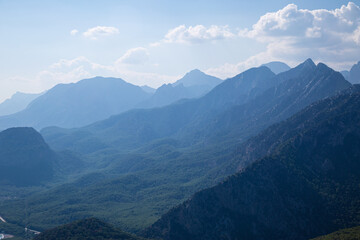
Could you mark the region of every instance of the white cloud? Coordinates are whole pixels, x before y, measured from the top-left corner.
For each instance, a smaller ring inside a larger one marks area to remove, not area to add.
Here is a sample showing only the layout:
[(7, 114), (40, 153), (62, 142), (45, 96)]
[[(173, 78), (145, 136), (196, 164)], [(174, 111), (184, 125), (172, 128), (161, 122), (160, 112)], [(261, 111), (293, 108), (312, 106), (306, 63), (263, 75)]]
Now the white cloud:
[(119, 33), (119, 31), (118, 29), (114, 27), (102, 26), (98, 26), (89, 29), (85, 32), (83, 34), (85, 37), (90, 39), (95, 40), (99, 38), (100, 37), (109, 36), (114, 35)]
[[(161, 42), (168, 43), (185, 43), (189, 44), (200, 43), (208, 41), (213, 41), (231, 38), (235, 36), (230, 30), (228, 26), (221, 26), (213, 25), (208, 28), (202, 25), (191, 26), (187, 27), (185, 25), (181, 25), (175, 28), (170, 29)], [(150, 44), (150, 46), (159, 46), (160, 42)]]
[(356, 44), (360, 45), (360, 25), (354, 32), (353, 39), (356, 43)]
[(149, 58), (149, 53), (147, 49), (142, 47), (136, 47), (138, 48), (133, 48), (128, 50), (125, 54), (116, 61), (116, 64), (143, 64), (147, 62)]
[[(344, 55), (344, 53), (353, 51), (354, 55), (360, 56), (360, 50), (358, 46), (358, 40), (360, 24), (360, 9), (355, 3), (349, 2), (346, 6), (344, 5), (340, 8), (333, 10), (320, 9), (314, 10), (300, 9), (294, 4), (290, 4), (276, 12), (268, 13), (261, 17), (257, 23), (253, 25), (251, 30), (241, 32), (241, 36), (246, 36), (268, 44), (268, 48), (274, 43), (282, 42), (281, 46), (276, 43), (276, 47), (280, 47), (280, 52), (288, 55), (287, 48), (296, 53), (301, 52), (320, 59), (329, 60), (337, 59), (342, 60), (349, 57)], [(269, 49), (274, 53), (278, 52), (274, 49)]]
[(16, 77), (12, 78), (7, 81), (0, 82), (0, 90), (7, 89), (3, 91), (0, 91), (4, 95), (1, 95), (0, 101), (11, 95), (9, 94), (17, 91), (32, 92), (41, 92), (51, 88), (57, 84), (62, 83), (69, 83), (76, 82), (82, 79), (97, 76), (119, 77), (133, 84), (140, 85), (146, 85), (154, 87), (158, 87), (165, 83), (173, 82), (181, 77), (177, 76), (156, 73), (152, 72), (142, 72), (129, 69), (130, 65), (142, 64), (146, 62), (149, 54), (146, 48), (138, 47), (129, 50), (121, 57), (109, 65), (104, 65), (94, 62), (83, 56), (81, 56), (71, 59), (61, 59), (57, 62), (51, 64), (48, 68), (41, 71), (35, 76), (26, 78)]
[(291, 65), (295, 65), (304, 60), (310, 57), (317, 62), (321, 61), (338, 70), (347, 68), (359, 60), (360, 52), (360, 8), (354, 2), (350, 2), (334, 10), (319, 9), (315, 10), (300, 9), (294, 4), (290, 4), (276, 12), (271, 12), (264, 15), (253, 25), (251, 29), (244, 29), (239, 32), (239, 36), (254, 39), (266, 45), (266, 51), (260, 53), (244, 61), (235, 64), (227, 63), (222, 66), (208, 69), (207, 73), (222, 77), (230, 77), (250, 67), (254, 67), (266, 62), (273, 61), (283, 61)]
[(70, 31), (70, 34), (73, 36), (75, 36), (79, 31), (76, 29), (74, 29)]

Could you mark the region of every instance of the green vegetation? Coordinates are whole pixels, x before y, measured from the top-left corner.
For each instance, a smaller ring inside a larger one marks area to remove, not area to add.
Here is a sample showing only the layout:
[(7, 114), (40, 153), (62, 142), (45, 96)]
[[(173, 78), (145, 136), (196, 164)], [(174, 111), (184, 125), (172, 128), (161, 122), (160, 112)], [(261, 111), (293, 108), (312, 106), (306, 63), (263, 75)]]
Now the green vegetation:
[(139, 240), (143, 239), (129, 234), (121, 231), (99, 220), (94, 218), (78, 221), (65, 225), (57, 227), (53, 229), (48, 230), (35, 237), (34, 240), (47, 240), (51, 239), (74, 240), (85, 240), (83, 239), (92, 240)]
[(312, 240), (359, 240), (360, 238), (360, 227), (352, 227), (354, 228), (349, 228), (340, 230), (330, 234), (315, 238)]
[[(299, 240), (310, 238), (339, 229), (360, 224), (360, 88), (356, 87), (338, 96), (318, 102), (286, 121), (271, 128), (276, 134), (262, 140), (277, 143), (273, 148), (272, 154), (260, 159), (215, 187), (198, 192), (189, 200), (171, 210), (143, 233), (148, 237), (158, 237), (168, 240), (192, 239), (197, 240), (222, 239), (224, 235), (229, 239), (270, 239), (284, 240), (289, 239)], [(290, 134), (285, 130), (290, 126), (294, 126), (296, 131)]]
[[(332, 95), (350, 85), (339, 74), (323, 65), (316, 66), (309, 60), (302, 65), (276, 77), (265, 67), (250, 70), (224, 82), (203, 98), (199, 100), (184, 101), (162, 108), (143, 110), (134, 110), (99, 122), (84, 128), (66, 130), (54, 128), (48, 128), (42, 132), (57, 150), (70, 149), (82, 154), (76, 155), (69, 151), (60, 153), (65, 158), (58, 158), (55, 171), (56, 178), (37, 193), (28, 190), (26, 195), (3, 199), (0, 203), (0, 214), (12, 224), (29, 227), (41, 231), (66, 223), (91, 217), (95, 217), (128, 231), (138, 232), (149, 226), (170, 209), (190, 197), (199, 190), (213, 186), (228, 176), (247, 166), (257, 159), (274, 150), (273, 146), (283, 143), (282, 137), (287, 134), (288, 128), (272, 131), (273, 135), (245, 142), (251, 136), (258, 133), (270, 124), (284, 119), (311, 103), (324, 97)], [(281, 81), (284, 87), (273, 87)], [(308, 116), (311, 122), (317, 120)]]
[(11, 128), (4, 131), (0, 132), (0, 167), (1, 171), (0, 178), (0, 183), (3, 185), (7, 184), (21, 186), (37, 185), (45, 181), (49, 181), (53, 176), (54, 171), (53, 167), (56, 161), (56, 155), (48, 146), (44, 141), (41, 135), (32, 128)]

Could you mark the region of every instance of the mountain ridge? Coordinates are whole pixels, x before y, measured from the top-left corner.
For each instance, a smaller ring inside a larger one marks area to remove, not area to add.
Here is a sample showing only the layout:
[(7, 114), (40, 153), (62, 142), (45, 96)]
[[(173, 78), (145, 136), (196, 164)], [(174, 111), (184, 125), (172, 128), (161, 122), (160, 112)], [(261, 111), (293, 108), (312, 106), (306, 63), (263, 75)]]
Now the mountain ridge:
[[(359, 224), (360, 217), (357, 213), (359, 209), (360, 193), (356, 186), (360, 178), (359, 172), (360, 140), (359, 124), (360, 114), (360, 87), (357, 86), (333, 97), (315, 103), (285, 122), (276, 125), (280, 126), (296, 120), (300, 126), (295, 135), (280, 143), (273, 152), (255, 162), (216, 186), (199, 192), (187, 201), (171, 210), (144, 232), (146, 237), (158, 237), (175, 240), (182, 239), (307, 239), (341, 228)], [(301, 119), (313, 112), (317, 112), (321, 109), (315, 121), (310, 120), (308, 126), (301, 126)]]
[(114, 114), (126, 111), (133, 107), (138, 103), (147, 98), (149, 94), (145, 92), (139, 87), (126, 82), (118, 78), (112, 78), (94, 77), (96, 78), (84, 79), (76, 83), (64, 84), (59, 84), (49, 90), (44, 94), (32, 101), (27, 108), (17, 113), (8, 116), (0, 117), (0, 129), (5, 129), (10, 127), (23, 126), (29, 126), (38, 129), (49, 126), (78, 127), (89, 124), (98, 120), (104, 119)]
[(150, 98), (143, 102), (138, 105), (141, 108), (147, 108), (162, 107), (183, 99), (189, 99), (201, 97), (207, 93), (213, 88), (223, 81), (220, 79), (206, 74), (197, 69), (195, 69), (185, 74), (181, 79), (180, 79), (173, 83), (164, 84), (158, 88)]

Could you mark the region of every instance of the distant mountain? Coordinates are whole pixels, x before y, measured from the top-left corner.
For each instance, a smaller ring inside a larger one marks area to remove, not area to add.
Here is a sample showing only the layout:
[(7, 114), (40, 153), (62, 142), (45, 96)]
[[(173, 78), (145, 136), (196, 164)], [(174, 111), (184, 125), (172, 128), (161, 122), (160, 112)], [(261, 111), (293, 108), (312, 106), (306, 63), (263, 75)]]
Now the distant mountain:
[(169, 137), (179, 139), (185, 144), (191, 145), (201, 142), (212, 142), (230, 140), (243, 141), (276, 122), (283, 120), (312, 103), (323, 98), (334, 95), (338, 92), (351, 86), (340, 73), (334, 71), (323, 64), (316, 65), (309, 59), (295, 68), (275, 76), (267, 67), (254, 68), (225, 81), (216, 87), (202, 98), (180, 102), (162, 108), (146, 110), (136, 110), (115, 116), (108, 119), (80, 129), (66, 130), (55, 128), (44, 129), (42, 133), (54, 149), (65, 149), (69, 148), (81, 152), (96, 151), (102, 148), (113, 147), (124, 149), (132, 148), (157, 139)]
[(160, 107), (171, 104), (181, 99), (186, 99), (197, 98), (202, 96), (210, 91), (214, 87), (222, 82), (222, 80), (218, 78), (208, 75), (196, 69), (189, 72), (182, 78), (172, 84), (165, 84), (160, 87), (155, 91), (154, 95), (142, 103), (137, 106), (142, 107), (149, 108), (156, 107)]
[(145, 91), (145, 92), (153, 94), (154, 92), (155, 94), (156, 89), (153, 88), (146, 85), (144, 85), (140, 87)]
[(349, 81), (349, 77), (350, 73), (348, 70), (345, 70), (340, 72), (344, 77), (347, 81)]
[(85, 239), (90, 240), (126, 240), (139, 240), (143, 239), (127, 233), (117, 229), (110, 225), (95, 218), (89, 218), (91, 219), (80, 220), (72, 223), (57, 227), (53, 229), (47, 230), (35, 237), (34, 240), (64, 239), (75, 240), (81, 240)]
[(116, 78), (112, 78), (94, 77), (96, 78), (82, 80), (76, 83), (66, 84), (60, 84), (52, 88), (32, 102), (25, 110), (8, 116), (0, 117), (0, 129), (4, 129), (16, 126), (30, 126), (39, 129), (49, 126), (72, 127), (77, 127), (85, 125), (107, 118), (112, 115), (121, 113), (134, 107), (135, 105), (151, 96), (139, 87), (126, 82), (121, 79)]
[[(69, 149), (83, 153), (90, 159), (93, 169), (97, 172), (81, 179), (32, 196), (28, 201), (33, 207), (30, 211), (28, 220), (35, 228), (42, 229), (69, 222), (69, 211), (73, 220), (83, 218), (90, 215), (104, 218), (126, 230), (136, 231), (153, 223), (161, 214), (203, 188), (210, 187), (268, 153), (284, 133), (279, 130), (270, 131), (280, 135), (263, 135), (247, 145), (246, 139), (257, 134), (271, 124), (284, 120), (297, 111), (322, 98), (335, 95), (338, 91), (351, 86), (340, 74), (322, 64), (315, 65), (310, 59), (294, 68), (277, 76), (266, 67), (253, 68), (231, 79), (226, 80), (201, 99), (185, 100), (162, 108), (130, 111), (86, 127), (71, 129), (47, 128), (42, 131), (46, 140), (55, 149)], [(23, 209), (23, 201), (13, 200), (1, 206), (0, 212), (10, 220), (25, 224), (23, 219), (16, 217)], [(289, 126), (287, 130), (292, 133), (296, 127)], [(104, 212), (104, 207), (118, 210)], [(256, 148), (256, 143), (262, 143), (261, 148)]]
[[(322, 235), (346, 227), (356, 226), (360, 224), (360, 190), (358, 186), (360, 178), (360, 87), (356, 86), (334, 97), (317, 102), (286, 121), (269, 128), (266, 142), (277, 143), (269, 154), (255, 162), (216, 186), (196, 193), (192, 198), (170, 211), (143, 233), (146, 237), (176, 240), (185, 239), (193, 240), (202, 239), (279, 239), (307, 239)], [(259, 145), (254, 144), (249, 150), (262, 149), (261, 137), (258, 137)]]
[(0, 104), (0, 116), (2, 116), (12, 114), (20, 111), (26, 108), (29, 104), (32, 101), (41, 95), (42, 95), (42, 93), (38, 94), (33, 94), (17, 92), (10, 98), (6, 100)]
[[(208, 75), (197, 69), (195, 69), (191, 71), (187, 73), (186, 73), (184, 77), (178, 80), (172, 85), (177, 86), (182, 84), (184, 87), (203, 86), (205, 91), (209, 91), (210, 90), (214, 87), (222, 82), (222, 80), (216, 77)], [(204, 88), (208, 87), (207, 89)]]
[(349, 228), (340, 230), (330, 234), (312, 239), (315, 240), (355, 240), (360, 239), (360, 228), (359, 226), (357, 227)]
[(353, 83), (351, 84), (356, 84), (360, 83), (360, 61), (352, 67), (349, 73), (349, 82)]
[(140, 107), (145, 108), (162, 107), (168, 105), (177, 101), (181, 99), (192, 98), (197, 97), (197, 93), (193, 94), (190, 89), (183, 86), (182, 84), (177, 86), (173, 86), (172, 84), (163, 84), (162, 86), (157, 89), (153, 95), (142, 103), (137, 106)]
[(290, 67), (286, 64), (282, 62), (276, 61), (272, 61), (274, 62), (270, 62), (262, 65), (262, 66), (266, 66), (267, 67), (273, 72), (276, 74), (290, 70)]
[(5, 184), (13, 184), (21, 186), (38, 184), (52, 178), (54, 173), (54, 166), (57, 161), (57, 156), (48, 146), (44, 141), (41, 135), (32, 128), (11, 128), (4, 131), (0, 132), (0, 183)]
[[(334, 95), (340, 91), (350, 87), (352, 85), (345, 80), (341, 74), (328, 67), (320, 62), (317, 66), (309, 59), (302, 64), (286, 72), (278, 74), (273, 80), (278, 84), (268, 89), (251, 101), (246, 104), (234, 106), (222, 114), (217, 116), (210, 125), (200, 124), (204, 128), (198, 127), (197, 133), (206, 137), (212, 136), (219, 141), (219, 137), (225, 136), (232, 136), (238, 139), (244, 139), (257, 134), (260, 130), (264, 129), (274, 123), (284, 120), (312, 103), (327, 97)], [(207, 129), (211, 129), (210, 133)]]
[(203, 97), (198, 99), (186, 100), (165, 107), (145, 110), (140, 109), (121, 114), (88, 126), (88, 127), (77, 129), (64, 130), (57, 128), (48, 128), (43, 130), (42, 133), (50, 144), (58, 150), (70, 148), (81, 152), (90, 150), (93, 151), (108, 147), (115, 142), (118, 147), (130, 148), (144, 144), (158, 138), (169, 137), (175, 134), (180, 130), (197, 119), (209, 119), (219, 110), (220, 112), (229, 107), (238, 103), (242, 103), (251, 99), (272, 84), (261, 84), (272, 79), (275, 75), (266, 67), (257, 68), (251, 69), (231, 79), (225, 81), (216, 87), (209, 93)]

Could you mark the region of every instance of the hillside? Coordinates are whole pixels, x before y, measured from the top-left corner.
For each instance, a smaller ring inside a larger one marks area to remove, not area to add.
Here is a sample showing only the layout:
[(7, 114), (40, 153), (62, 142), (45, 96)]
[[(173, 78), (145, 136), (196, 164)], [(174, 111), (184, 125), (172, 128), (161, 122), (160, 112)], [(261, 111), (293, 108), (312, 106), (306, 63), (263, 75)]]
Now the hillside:
[(41, 135), (32, 128), (12, 128), (4, 131), (0, 132), (0, 170), (1, 168), (0, 180), (1, 184), (13, 184), (21, 186), (38, 184), (52, 178), (54, 173), (54, 165), (56, 164), (57, 158), (56, 154), (52, 151), (44, 141)]
[(81, 240), (85, 239), (90, 240), (140, 240), (142, 239), (119, 230), (106, 223), (94, 218), (87, 219), (78, 221), (51, 229), (44, 232), (35, 237), (34, 240), (47, 240), (51, 239), (76, 240)]
[(145, 231), (145, 236), (167, 239), (270, 239), (303, 239), (307, 239), (328, 233), (340, 228), (359, 225), (360, 221), (360, 192), (357, 185), (360, 179), (360, 127), (360, 90), (358, 86), (339, 95), (314, 104), (283, 123), (278, 124), (277, 129), (286, 128), (290, 125), (297, 125), (296, 133), (280, 141), (270, 155), (260, 159), (248, 167), (244, 168), (237, 174), (232, 176), (217, 186), (201, 191), (185, 202), (167, 213), (151, 227)]
[(76, 83), (66, 84), (60, 84), (49, 90), (30, 104), (26, 109), (17, 113), (11, 115), (0, 117), (0, 129), (5, 129), (10, 127), (25, 126), (32, 127), (39, 129), (50, 126), (69, 127), (77, 127), (89, 124), (109, 117), (112, 115), (120, 113), (130, 109), (150, 96), (150, 94), (145, 92), (139, 87), (126, 82), (121, 79), (116, 78), (112, 78), (94, 77), (96, 78), (82, 80)]
[(355, 227), (351, 228), (343, 229), (327, 235), (315, 238), (312, 240), (356, 240), (360, 239), (360, 227)]

